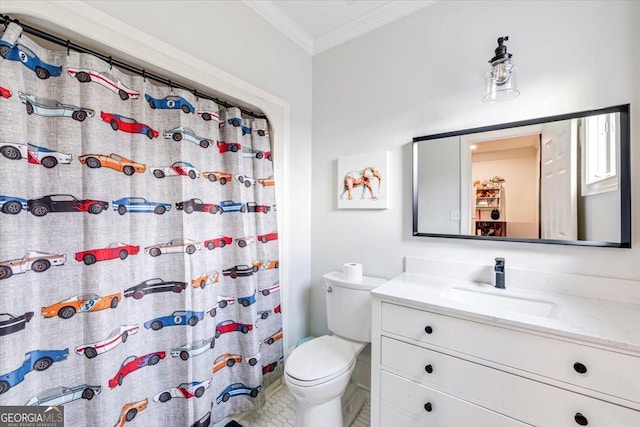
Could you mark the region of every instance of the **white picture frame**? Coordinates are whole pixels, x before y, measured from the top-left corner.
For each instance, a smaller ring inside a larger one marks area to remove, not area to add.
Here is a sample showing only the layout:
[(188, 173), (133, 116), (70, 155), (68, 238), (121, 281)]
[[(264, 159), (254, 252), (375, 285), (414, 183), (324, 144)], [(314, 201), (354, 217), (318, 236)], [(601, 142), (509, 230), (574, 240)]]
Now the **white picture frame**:
[(337, 209), (388, 209), (388, 203), (389, 151), (381, 151), (380, 152), (366, 153), (348, 156), (342, 156), (338, 158), (337, 179)]

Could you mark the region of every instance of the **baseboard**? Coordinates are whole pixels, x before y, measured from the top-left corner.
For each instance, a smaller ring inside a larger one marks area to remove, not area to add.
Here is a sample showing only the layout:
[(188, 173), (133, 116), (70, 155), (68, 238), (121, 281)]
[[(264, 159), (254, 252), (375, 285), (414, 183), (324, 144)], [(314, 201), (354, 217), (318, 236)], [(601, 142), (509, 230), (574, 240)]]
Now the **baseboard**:
[(265, 391), (265, 395), (267, 400), (270, 398), (281, 389), (284, 385), (284, 377), (280, 376), (282, 377), (279, 378), (267, 387)]
[(355, 386), (355, 388), (348, 398), (342, 400), (343, 417), (344, 427), (349, 427), (357, 417), (360, 411), (364, 406), (368, 398), (369, 394), (359, 386)]

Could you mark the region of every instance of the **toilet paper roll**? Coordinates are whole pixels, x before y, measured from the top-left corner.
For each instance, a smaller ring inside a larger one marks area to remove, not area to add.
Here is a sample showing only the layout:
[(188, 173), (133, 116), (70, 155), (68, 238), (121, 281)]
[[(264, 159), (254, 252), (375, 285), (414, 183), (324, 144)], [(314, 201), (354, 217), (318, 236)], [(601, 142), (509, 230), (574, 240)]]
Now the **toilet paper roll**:
[(356, 263), (344, 263), (343, 268), (344, 280), (351, 282), (362, 282), (363, 272), (362, 264)]

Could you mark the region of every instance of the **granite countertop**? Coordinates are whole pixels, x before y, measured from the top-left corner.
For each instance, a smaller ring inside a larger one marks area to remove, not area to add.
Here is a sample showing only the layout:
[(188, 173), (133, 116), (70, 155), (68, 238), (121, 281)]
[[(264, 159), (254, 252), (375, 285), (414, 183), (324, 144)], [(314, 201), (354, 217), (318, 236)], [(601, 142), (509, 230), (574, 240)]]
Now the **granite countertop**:
[(373, 296), (387, 302), (393, 302), (435, 312), (536, 331), (579, 340), (614, 348), (624, 352), (637, 353), (640, 358), (640, 305), (625, 302), (598, 299), (553, 292), (511, 287), (507, 281), (507, 289), (497, 289), (490, 285), (452, 278), (411, 273), (403, 273), (371, 291)]

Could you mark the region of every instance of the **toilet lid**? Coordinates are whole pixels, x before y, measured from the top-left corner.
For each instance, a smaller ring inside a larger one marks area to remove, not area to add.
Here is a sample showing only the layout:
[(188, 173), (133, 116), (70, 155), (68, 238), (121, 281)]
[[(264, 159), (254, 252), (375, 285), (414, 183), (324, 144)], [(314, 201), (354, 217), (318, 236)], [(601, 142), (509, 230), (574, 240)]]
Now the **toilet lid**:
[(301, 381), (316, 381), (325, 378), (336, 376), (348, 370), (353, 362), (354, 356), (354, 350), (353, 346), (350, 342), (331, 336), (323, 336), (307, 342), (295, 349), (288, 357), (285, 366), (286, 373), (291, 377)]

